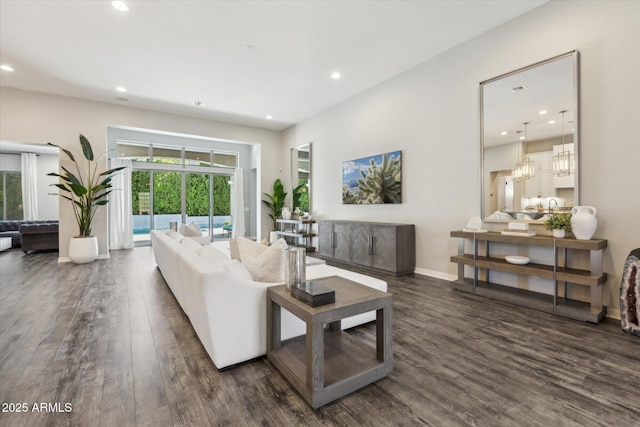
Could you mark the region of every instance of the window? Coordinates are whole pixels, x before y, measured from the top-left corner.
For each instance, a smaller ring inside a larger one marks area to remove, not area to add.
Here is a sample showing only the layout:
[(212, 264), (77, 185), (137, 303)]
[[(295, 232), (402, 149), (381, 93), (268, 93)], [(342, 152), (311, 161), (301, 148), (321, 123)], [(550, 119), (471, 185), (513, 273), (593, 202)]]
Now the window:
[(0, 209), (2, 217), (2, 220), (16, 220), (23, 219), (21, 172), (0, 171)]

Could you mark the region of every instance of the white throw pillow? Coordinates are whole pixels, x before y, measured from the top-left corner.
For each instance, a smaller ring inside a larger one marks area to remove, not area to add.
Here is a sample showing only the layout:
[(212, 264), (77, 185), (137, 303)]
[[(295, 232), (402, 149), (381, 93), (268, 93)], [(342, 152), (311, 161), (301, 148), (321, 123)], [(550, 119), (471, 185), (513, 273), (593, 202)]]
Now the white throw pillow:
[(200, 237), (203, 235), (202, 232), (198, 226), (195, 222), (191, 222), (189, 225), (183, 224), (180, 225), (179, 229), (179, 233), (185, 236), (190, 237)]
[(189, 237), (185, 237), (182, 241), (181, 244), (187, 249), (192, 251), (197, 252), (201, 249), (202, 245), (200, 243), (193, 239)]
[(252, 275), (247, 269), (240, 261), (236, 260), (231, 260), (227, 259), (223, 264), (224, 268), (236, 277), (242, 280), (249, 281), (253, 281)]
[(242, 263), (249, 271), (255, 281), (266, 282), (284, 282), (285, 278), (285, 253), (288, 247), (287, 242), (283, 239), (278, 239), (275, 243), (270, 246), (266, 246), (245, 238), (239, 237), (238, 244), (240, 256)]
[(166, 230), (165, 233), (166, 235), (179, 242), (181, 242), (184, 237), (183, 235), (173, 230)]
[(228, 261), (229, 259), (224, 253), (210, 245), (203, 245), (199, 250), (199, 255), (208, 260), (213, 260), (211, 261), (220, 260)]

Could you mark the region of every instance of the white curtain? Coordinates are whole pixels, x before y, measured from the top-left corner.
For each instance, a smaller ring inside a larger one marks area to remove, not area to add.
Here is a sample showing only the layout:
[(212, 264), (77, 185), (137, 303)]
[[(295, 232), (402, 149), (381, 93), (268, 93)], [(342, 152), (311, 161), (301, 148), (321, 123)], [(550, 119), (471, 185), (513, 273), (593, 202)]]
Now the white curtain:
[(233, 218), (232, 238), (244, 237), (246, 232), (245, 227), (244, 202), (244, 197), (243, 168), (236, 168), (235, 170), (233, 182), (232, 203), (232, 220)]
[(124, 170), (120, 171), (113, 175), (112, 184), (113, 191), (109, 194), (109, 245), (110, 249), (129, 249), (134, 247), (133, 239), (132, 194), (131, 173), (132, 163), (130, 159), (122, 159), (116, 158), (111, 160), (111, 168), (126, 166)]
[(37, 184), (37, 156), (33, 153), (22, 153), (21, 158), (21, 170), (23, 217), (24, 220), (38, 220), (38, 207)]

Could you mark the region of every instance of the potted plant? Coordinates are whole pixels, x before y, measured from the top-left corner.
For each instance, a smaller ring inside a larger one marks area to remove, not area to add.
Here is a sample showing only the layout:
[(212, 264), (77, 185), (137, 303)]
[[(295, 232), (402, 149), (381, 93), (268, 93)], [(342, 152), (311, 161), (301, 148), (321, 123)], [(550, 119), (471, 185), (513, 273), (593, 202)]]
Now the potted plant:
[(293, 209), (294, 219), (298, 219), (302, 214), (302, 199), (303, 195), (307, 193), (307, 186), (306, 182), (299, 185), (292, 190), (292, 203)]
[(64, 166), (60, 166), (64, 174), (51, 173), (47, 175), (59, 177), (63, 181), (54, 185), (67, 194), (59, 193), (52, 193), (70, 201), (74, 212), (79, 229), (79, 235), (70, 239), (69, 248), (69, 258), (75, 263), (83, 263), (92, 262), (98, 256), (98, 245), (96, 236), (91, 235), (92, 222), (98, 207), (108, 204), (107, 196), (112, 190), (111, 180), (114, 173), (126, 167), (120, 167), (114, 168), (98, 174), (98, 163), (104, 155), (94, 160), (94, 154), (90, 143), (81, 133), (79, 139), (83, 154), (86, 160), (86, 174), (81, 173), (80, 166), (71, 152), (55, 144), (49, 143), (48, 145), (57, 147), (64, 152), (75, 165), (77, 173), (72, 172)]
[(281, 217), (284, 204), (287, 194), (284, 190), (282, 183), (280, 179), (276, 179), (273, 185), (273, 194), (263, 193), (263, 195), (269, 200), (261, 200), (271, 211), (269, 215), (273, 222), (273, 228), (272, 235), (270, 235), (270, 242), (275, 238), (277, 239), (277, 235), (274, 235), (277, 229), (277, 219)]
[(554, 214), (550, 217), (544, 222), (545, 226), (548, 230), (552, 230), (553, 238), (565, 238), (565, 231), (571, 231), (571, 214), (565, 213), (561, 213), (559, 214)]

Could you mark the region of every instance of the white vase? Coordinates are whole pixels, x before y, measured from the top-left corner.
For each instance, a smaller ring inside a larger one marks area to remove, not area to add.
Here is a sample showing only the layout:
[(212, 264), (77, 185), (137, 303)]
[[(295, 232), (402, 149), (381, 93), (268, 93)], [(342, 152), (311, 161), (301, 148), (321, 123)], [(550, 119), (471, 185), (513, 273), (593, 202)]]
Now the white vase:
[(586, 206), (577, 206), (572, 208), (571, 215), (572, 213), (571, 222), (571, 229), (577, 240), (590, 240), (596, 231), (597, 225), (596, 210), (594, 207)]
[(553, 229), (552, 232), (553, 237), (556, 238), (564, 238), (565, 236), (565, 230), (563, 229)]
[(279, 239), (279, 236), (277, 232), (275, 231), (270, 231), (269, 237), (269, 241), (272, 245), (273, 244)]
[(88, 263), (94, 261), (98, 255), (98, 242), (96, 236), (90, 236), (88, 237), (72, 237), (69, 242), (68, 255), (72, 262), (79, 264)]
[(287, 207), (283, 207), (282, 210), (282, 218), (286, 220), (290, 220), (291, 218), (291, 210)]

